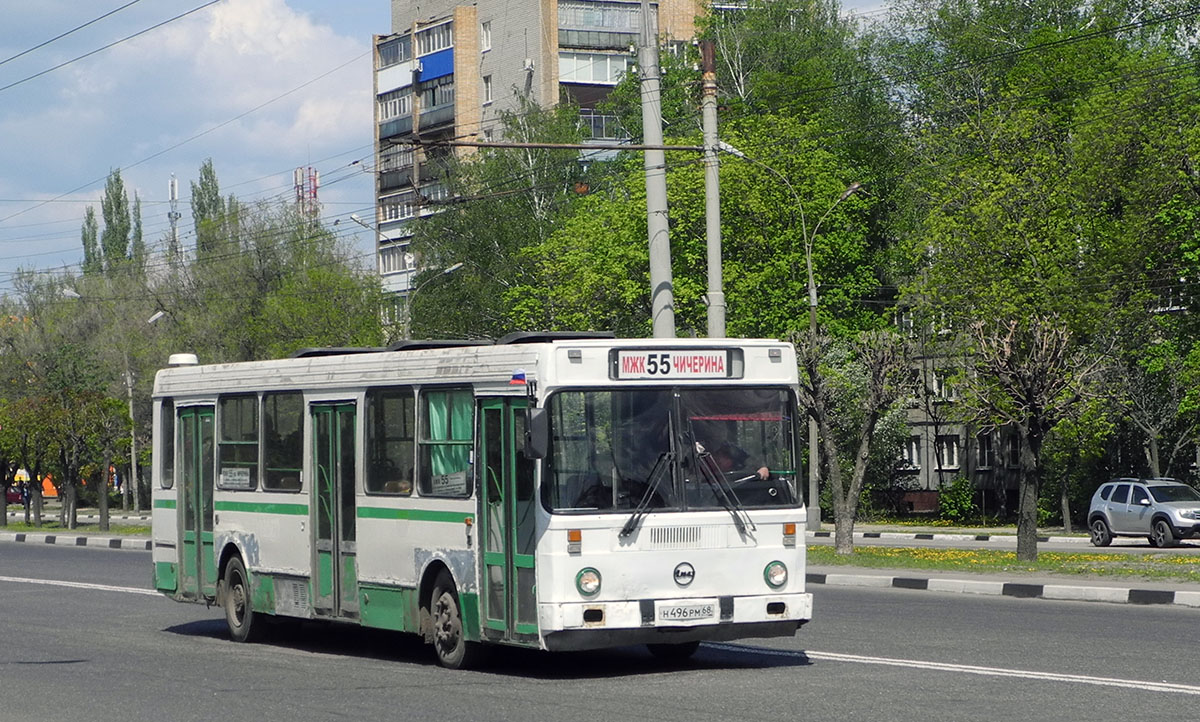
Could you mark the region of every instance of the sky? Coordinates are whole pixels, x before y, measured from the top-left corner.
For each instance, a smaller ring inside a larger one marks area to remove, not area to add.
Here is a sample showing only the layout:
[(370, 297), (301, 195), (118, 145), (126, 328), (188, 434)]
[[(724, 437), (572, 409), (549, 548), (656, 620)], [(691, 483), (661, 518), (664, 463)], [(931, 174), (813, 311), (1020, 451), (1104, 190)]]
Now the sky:
[[(161, 249), (169, 229), (168, 181), (174, 173), (179, 184), (179, 236), (184, 248), (192, 244), (190, 186), (204, 161), (211, 158), (223, 194), (245, 200), (293, 198), (293, 169), (311, 167), (320, 172), (319, 198), (325, 223), (347, 237), (368, 265), (373, 249), (372, 234), (349, 220), (352, 213), (369, 222), (373, 213), (371, 36), (390, 32), (390, 0), (0, 0), (0, 295), (10, 291), (15, 271), (75, 272), (82, 258), (80, 234), (86, 207), (94, 205), (98, 218), (105, 178), (119, 168), (130, 198), (140, 197), (145, 241), (153, 249)], [(880, 0), (845, 0), (844, 8), (867, 13), (881, 5)]]

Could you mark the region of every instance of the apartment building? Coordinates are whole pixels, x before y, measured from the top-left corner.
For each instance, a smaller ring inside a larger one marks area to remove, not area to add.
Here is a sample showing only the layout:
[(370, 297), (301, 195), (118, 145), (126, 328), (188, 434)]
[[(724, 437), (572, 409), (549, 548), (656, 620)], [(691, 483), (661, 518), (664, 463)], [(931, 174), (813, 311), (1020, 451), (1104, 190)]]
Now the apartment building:
[[(546, 107), (567, 99), (580, 106), (581, 120), (592, 139), (612, 141), (622, 136), (614, 118), (600, 113), (596, 108), (634, 62), (641, 25), (641, 3), (616, 0), (481, 0), (468, 4), (458, 0), (392, 0), (392, 33), (374, 37), (374, 55), (377, 262), (386, 289), (404, 304), (419, 263), (410, 249), (411, 221), (432, 211), (429, 203), (446, 195), (439, 179), (441, 154), (466, 153), (471, 149), (427, 150), (410, 144), (416, 135), (423, 140), (498, 140), (502, 112), (519, 109), (521, 97)], [(701, 6), (697, 0), (665, 0), (651, 4), (654, 26), (664, 39), (691, 39)]]

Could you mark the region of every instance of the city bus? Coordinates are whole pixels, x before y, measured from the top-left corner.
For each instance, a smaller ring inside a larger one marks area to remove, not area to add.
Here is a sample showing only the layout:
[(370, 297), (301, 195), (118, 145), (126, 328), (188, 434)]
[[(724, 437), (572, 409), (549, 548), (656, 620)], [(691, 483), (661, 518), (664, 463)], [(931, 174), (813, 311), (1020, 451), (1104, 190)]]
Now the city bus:
[(255, 640), (268, 622), (288, 618), (336, 622), (420, 634), (446, 668), (467, 667), (497, 643), (558, 652), (642, 644), (662, 660), (686, 660), (702, 641), (791, 636), (811, 617), (812, 599), (805, 589), (805, 508), (798, 486), (797, 365), (793, 346), (774, 340), (694, 339), (615, 339), (608, 333), (516, 333), (496, 341), (404, 341), (390, 347), (309, 349), (284, 359), (200, 366), (194, 354), (175, 354), (156, 376), (153, 393), (153, 562), (156, 590), (176, 600), (221, 605), (233, 640)]

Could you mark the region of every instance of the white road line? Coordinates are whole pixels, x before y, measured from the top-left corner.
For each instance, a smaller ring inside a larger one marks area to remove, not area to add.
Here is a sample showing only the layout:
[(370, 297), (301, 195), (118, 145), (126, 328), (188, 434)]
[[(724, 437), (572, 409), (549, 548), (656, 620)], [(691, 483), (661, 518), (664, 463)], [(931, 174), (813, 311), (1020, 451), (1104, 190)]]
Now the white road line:
[(735, 652), (751, 652), (773, 656), (802, 657), (818, 660), (899, 667), (999, 677), (1008, 677), (1109, 687), (1200, 696), (1200, 686), (1164, 682), (1153, 682), (1036, 671), (878, 657), (814, 651), (788, 651), (709, 642), (706, 646)]
[(6, 582), (43, 585), (106, 591), (153, 596), (160, 596), (159, 592), (147, 589), (124, 587), (56, 580), (0, 576), (0, 582)]

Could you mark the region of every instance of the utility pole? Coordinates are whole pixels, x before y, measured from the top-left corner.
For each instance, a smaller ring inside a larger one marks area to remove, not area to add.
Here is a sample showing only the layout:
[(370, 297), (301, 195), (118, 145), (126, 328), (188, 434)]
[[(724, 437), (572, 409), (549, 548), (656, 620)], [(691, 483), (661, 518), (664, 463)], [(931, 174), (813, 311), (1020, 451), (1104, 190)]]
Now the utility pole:
[[(644, 155), (649, 251), (649, 273), (650, 277), (652, 334), (654, 338), (673, 338), (676, 332), (673, 305), (673, 284), (668, 229), (665, 154), (662, 150), (647, 150)], [(643, 134), (646, 146), (663, 146), (660, 75), (657, 41), (649, 0), (641, 0), (641, 45), (638, 52), (638, 61), (641, 77)]]
[(723, 290), (719, 180), (717, 113), (717, 92), (714, 43), (705, 39), (700, 45), (702, 60), (702, 106), (705, 184), (706, 235), (707, 255), (707, 314), (708, 336), (712, 338), (724, 338), (726, 334), (725, 325), (726, 305)]

